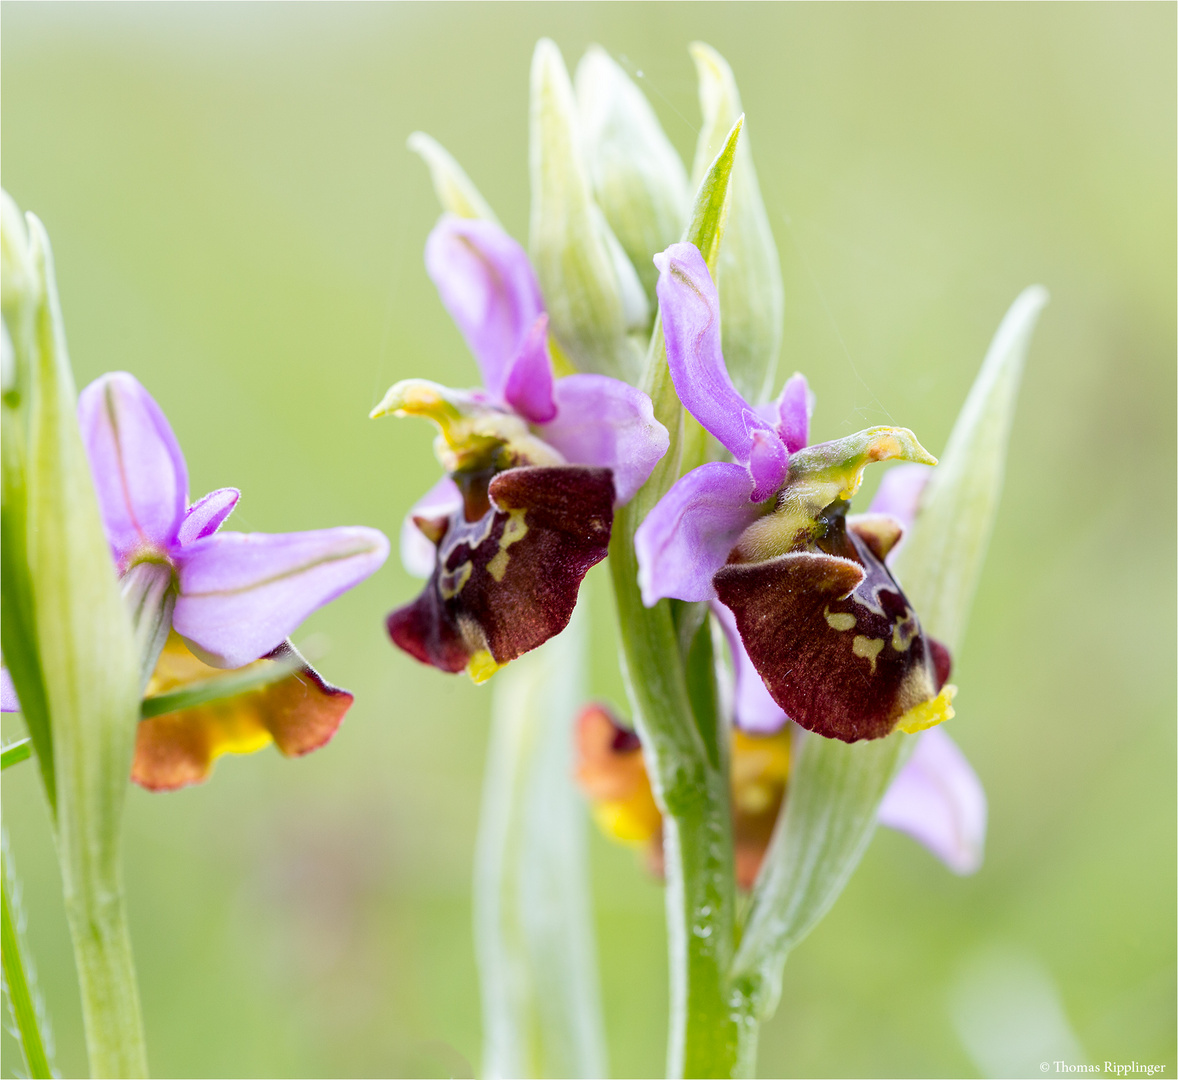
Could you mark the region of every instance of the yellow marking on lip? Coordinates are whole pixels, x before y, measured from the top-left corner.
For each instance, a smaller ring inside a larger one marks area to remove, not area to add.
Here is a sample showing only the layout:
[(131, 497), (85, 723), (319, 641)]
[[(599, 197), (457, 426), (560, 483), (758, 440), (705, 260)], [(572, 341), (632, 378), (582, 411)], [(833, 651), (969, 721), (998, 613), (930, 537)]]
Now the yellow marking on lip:
[(438, 584), (439, 591), (443, 599), (448, 600), (457, 595), (463, 588), (470, 578), (473, 571), (472, 565), (468, 560), (454, 571), (450, 571), (439, 575)]
[(489, 562), (487, 566), (488, 571), (496, 582), (501, 582), (505, 574), (510, 557), (507, 552), (507, 548), (522, 539), (529, 531), (524, 519), (527, 512), (523, 509), (514, 509), (509, 512), (509, 516), (499, 541), (499, 550)]
[(856, 617), (848, 613), (831, 613), (828, 607), (825, 611), (825, 619), (832, 629), (842, 632), (852, 630), (856, 625), (857, 621)]
[(884, 639), (868, 638), (862, 635), (857, 635), (854, 639), (852, 645), (852, 652), (857, 656), (869, 660), (872, 674), (876, 674), (877, 658), (884, 646)]
[(893, 627), (891, 645), (897, 652), (906, 652), (918, 635), (918, 624), (910, 608), (904, 618)]
[(947, 684), (935, 698), (923, 702), (915, 706), (902, 715), (896, 724), (896, 729), (911, 734), (930, 728), (952, 718), (955, 714), (951, 702), (957, 691), (956, 685)]

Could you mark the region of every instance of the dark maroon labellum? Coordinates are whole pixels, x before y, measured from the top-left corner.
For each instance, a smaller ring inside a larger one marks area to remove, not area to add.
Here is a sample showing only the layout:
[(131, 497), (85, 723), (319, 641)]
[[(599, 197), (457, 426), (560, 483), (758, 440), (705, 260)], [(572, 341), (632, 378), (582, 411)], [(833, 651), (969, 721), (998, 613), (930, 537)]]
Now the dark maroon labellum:
[(826, 512), (825, 533), (810, 550), (790, 552), (759, 563), (729, 563), (713, 579), (720, 600), (732, 610), (748, 654), (774, 700), (800, 725), (821, 735), (849, 742), (886, 736), (908, 710), (935, 697), (949, 675), (949, 652), (923, 634), (918, 618), (882, 559), (899, 536), (898, 525), (885, 531), (878, 520), (845, 520), (846, 503), (839, 503)]
[[(391, 613), (386, 623), (393, 642), (420, 661), (450, 672), (462, 671), (476, 654), (486, 650), (497, 665), (505, 663), (538, 646), (565, 628), (572, 614), (583, 575), (606, 556), (612, 523), (614, 488), (610, 469), (563, 466), (513, 468), (495, 475), (481, 492), (463, 490), (468, 511), (458, 510), (442, 523), (431, 520), (427, 533), (438, 545), (437, 565), (423, 593), (414, 602)], [(488, 508), (473, 521), (467, 517), (484, 506)]]

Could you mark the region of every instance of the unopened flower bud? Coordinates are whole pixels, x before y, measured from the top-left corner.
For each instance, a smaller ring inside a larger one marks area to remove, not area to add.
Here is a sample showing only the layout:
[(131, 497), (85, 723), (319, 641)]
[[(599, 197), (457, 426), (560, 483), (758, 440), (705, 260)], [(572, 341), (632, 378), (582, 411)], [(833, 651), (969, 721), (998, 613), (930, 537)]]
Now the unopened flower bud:
[(669, 141), (647, 99), (617, 63), (601, 48), (595, 45), (586, 52), (576, 71), (576, 93), (587, 165), (596, 198), (610, 226), (636, 270), (649, 298), (653, 298), (657, 272), (652, 257), (680, 238), (688, 209), (689, 195), (686, 171), (678, 154)]
[(15, 307), (35, 301), (39, 293), (36, 283), (37, 277), (34, 269), (27, 226), (22, 213), (6, 191), (0, 191), (0, 294), (6, 318)]
[(569, 76), (557, 46), (543, 38), (535, 50), (531, 78), (530, 159), (532, 194), (530, 237), (531, 254), (550, 319), (551, 329), (562, 351), (580, 369), (634, 379), (641, 356), (628, 332), (647, 328), (650, 311), (638, 275), (594, 198), (584, 160), (576, 104)]
[(464, 218), (484, 219), (497, 223), (498, 219), (491, 208), (460, 165), (444, 147), (430, 136), (420, 131), (412, 133), (407, 142), (408, 148), (419, 155), (428, 167), (435, 192), (443, 211)]

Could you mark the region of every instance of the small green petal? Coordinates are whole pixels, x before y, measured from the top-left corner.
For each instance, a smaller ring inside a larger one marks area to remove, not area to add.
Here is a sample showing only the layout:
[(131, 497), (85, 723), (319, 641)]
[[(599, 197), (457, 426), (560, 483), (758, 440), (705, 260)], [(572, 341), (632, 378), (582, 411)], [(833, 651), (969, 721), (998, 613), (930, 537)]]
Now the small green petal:
[(824, 510), (838, 500), (849, 501), (860, 487), (865, 467), (872, 462), (899, 460), (933, 465), (937, 462), (920, 444), (909, 429), (879, 426), (840, 439), (807, 447), (791, 456), (787, 481), (779, 495), (775, 510), (753, 524), (741, 537), (739, 548), (744, 560), (759, 561), (793, 550), (810, 539)]

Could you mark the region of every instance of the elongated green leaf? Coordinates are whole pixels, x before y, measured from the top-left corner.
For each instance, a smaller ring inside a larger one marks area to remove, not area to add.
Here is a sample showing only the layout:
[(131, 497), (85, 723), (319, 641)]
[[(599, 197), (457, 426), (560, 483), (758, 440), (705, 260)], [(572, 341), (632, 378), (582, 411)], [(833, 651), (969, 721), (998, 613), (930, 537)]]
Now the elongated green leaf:
[(4, 746), (0, 754), (0, 770), (6, 769), (27, 759), (31, 756), (33, 748), (31, 738), (26, 738)]
[[(849, 745), (808, 735), (791, 775), (788, 797), (755, 888), (747, 925), (734, 968), (739, 989), (760, 1017), (771, 1015), (780, 994), (781, 968), (789, 952), (832, 906), (864, 853), (874, 830), (879, 803), (913, 746), (909, 737), (897, 734), (872, 743)], [(1031, 287), (1018, 298), (1001, 325), (957, 421), (898, 566), (906, 590), (928, 631), (954, 646), (960, 641), (998, 504), (1009, 432), (1029, 336), (1047, 296), (1041, 287)]]
[[(783, 332), (784, 294), (779, 257), (757, 178), (747, 131), (742, 137), (731, 181), (731, 214), (716, 277), (722, 315), (722, 346), (728, 370), (741, 394), (754, 403), (769, 399), (775, 390), (776, 373)], [(698, 184), (736, 118), (742, 114), (741, 100), (732, 70), (722, 56), (706, 44), (696, 43), (690, 47), (699, 78), (699, 98), (703, 118), (692, 176)]]
[(5, 834), (0, 850), (0, 897), (2, 904), (0, 911), (0, 954), (3, 960), (4, 988), (30, 1078), (49, 1078), (54, 1075), (51, 1060), (50, 1033), (36, 989), (35, 972), (30, 960), (26, 961), (23, 947), (18, 898), (9, 863), (7, 837)]
[(105, 1076), (145, 1075), (146, 1061), (137, 991), (123, 904), (120, 859), (122, 814), (139, 718), (140, 683), (139, 658), (107, 543), (76, 418), (76, 395), (68, 359), (48, 239), (38, 219), (27, 216), (33, 261), (44, 297), (35, 317), (35, 363), (30, 410), (28, 470), (28, 565), (32, 577), (36, 636), (52, 729), (57, 795), (57, 838), (66, 910), (73, 936), (92, 1072)]
[(484, 1022), (483, 1075), (488, 1077), (605, 1076), (606, 1064), (588, 881), (584, 806), (571, 780), (573, 727), (576, 710), (583, 699), (586, 648), (583, 602), (566, 631), (497, 674), (476, 862), (475, 919)]
[(436, 195), (444, 211), (465, 218), (479, 218), (498, 223), (497, 218), (490, 206), (458, 163), (434, 138), (422, 132), (413, 132), (407, 142), (408, 148), (419, 155), (428, 167)]
[(912, 742), (903, 734), (853, 745), (808, 734), (791, 770), (786, 806), (773, 837), (755, 887), (752, 905), (734, 967), (736, 987), (760, 1019), (771, 1017), (779, 998), (782, 968), (790, 950), (815, 926), (841, 893), (871, 840), (878, 806)]
[(649, 306), (636, 272), (595, 201), (583, 156), (576, 104), (569, 76), (557, 45), (544, 38), (536, 45), (531, 74), (530, 135), (531, 210), (530, 251), (549, 315), (551, 330), (562, 350), (577, 367), (634, 381), (642, 356), (628, 335), (633, 331), (645, 332), (649, 325)]
[(744, 127), (745, 117), (742, 113), (735, 118), (718, 152), (699, 183), (689, 220), (682, 239), (696, 245), (700, 250), (711, 273), (715, 274), (722, 251), (721, 241), (727, 237), (727, 228), (732, 197), (732, 179), (735, 174)]

